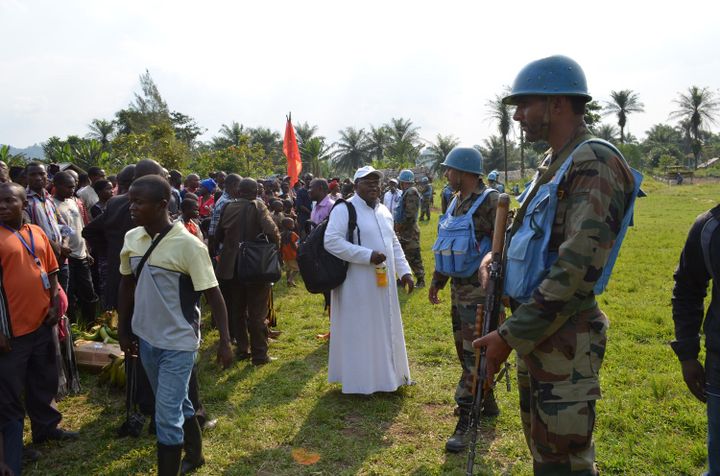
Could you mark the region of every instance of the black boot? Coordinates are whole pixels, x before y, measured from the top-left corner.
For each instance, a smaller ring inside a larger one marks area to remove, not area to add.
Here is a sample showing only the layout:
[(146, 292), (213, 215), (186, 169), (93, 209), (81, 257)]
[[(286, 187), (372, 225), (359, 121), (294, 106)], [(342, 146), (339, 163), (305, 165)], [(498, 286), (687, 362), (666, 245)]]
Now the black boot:
[(446, 441), (446, 451), (453, 453), (457, 453), (462, 451), (467, 448), (467, 436), (470, 420), (469, 410), (461, 407), (460, 412), (460, 416), (453, 435)]
[(158, 442), (157, 446), (158, 476), (178, 476), (180, 472), (182, 452), (183, 445), (165, 445)]
[(183, 426), (184, 436), (184, 444), (185, 456), (182, 461), (181, 475), (184, 475), (192, 472), (204, 464), (205, 462), (202, 450), (202, 433), (197, 418), (195, 416), (186, 419)]

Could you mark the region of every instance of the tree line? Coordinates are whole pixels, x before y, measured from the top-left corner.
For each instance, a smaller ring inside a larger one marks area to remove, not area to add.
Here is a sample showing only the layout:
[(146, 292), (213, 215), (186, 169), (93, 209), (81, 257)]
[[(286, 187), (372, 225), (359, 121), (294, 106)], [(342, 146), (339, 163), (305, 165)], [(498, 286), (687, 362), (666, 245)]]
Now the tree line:
[[(247, 127), (235, 121), (222, 125), (217, 134), (207, 141), (198, 140), (206, 131), (191, 116), (170, 109), (148, 71), (140, 76), (140, 90), (128, 106), (116, 112), (112, 119), (93, 119), (85, 136), (72, 135), (63, 140), (53, 135), (42, 144), (46, 160), (57, 163), (70, 162), (84, 168), (97, 164), (113, 172), (142, 158), (153, 158), (167, 168), (206, 174), (216, 169), (257, 177), (284, 173), (286, 166), (280, 131), (264, 127)], [(717, 124), (720, 105), (717, 94), (710, 89), (691, 86), (674, 100), (676, 108), (668, 118), (676, 120), (675, 124), (661, 123), (653, 125), (642, 142), (626, 131), (629, 115), (645, 112), (637, 92), (628, 89), (610, 92), (611, 100), (604, 104), (594, 101), (588, 102), (585, 119), (594, 134), (617, 145), (634, 167), (644, 169), (683, 165), (694, 168), (704, 159), (720, 155), (720, 136), (711, 132), (708, 127)], [(371, 164), (378, 168), (401, 168), (424, 164), (437, 172), (446, 154), (460, 142), (454, 135), (437, 134), (433, 140), (422, 139), (419, 128), (408, 118), (391, 118), (387, 123), (366, 128), (348, 127), (340, 131), (338, 141), (332, 142), (318, 133), (318, 126), (303, 122), (295, 124), (304, 170), (319, 176), (348, 175), (361, 166)], [(502, 103), (503, 94), (498, 94), (486, 104), (487, 120), (497, 125), (497, 132), (475, 145), (483, 154), (486, 170), (520, 170), (522, 175), (536, 167), (538, 158), (548, 145), (524, 143), (522, 131), (514, 126), (512, 107)], [(7, 146), (0, 149), (0, 158), (11, 164), (25, 158), (9, 154)], [(613, 118), (617, 123), (602, 122), (602, 118)]]

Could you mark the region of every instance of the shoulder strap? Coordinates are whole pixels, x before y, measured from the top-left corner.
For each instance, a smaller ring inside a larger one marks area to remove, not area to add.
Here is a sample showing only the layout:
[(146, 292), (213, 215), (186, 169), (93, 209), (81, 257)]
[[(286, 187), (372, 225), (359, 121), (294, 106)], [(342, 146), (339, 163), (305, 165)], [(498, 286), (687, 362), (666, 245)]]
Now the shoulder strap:
[(167, 234), (172, 228), (174, 224), (170, 224), (162, 231), (158, 235), (152, 242), (150, 246), (143, 256), (136, 270), (135, 277), (136, 281), (139, 280), (140, 274), (145, 264), (152, 252), (156, 247), (159, 243)]
[[(360, 229), (357, 223), (357, 215), (356, 210), (353, 204), (348, 201), (341, 198), (336, 200), (331, 210), (340, 204), (343, 203), (345, 204), (348, 211), (348, 229), (346, 238), (349, 242), (353, 243), (353, 231), (357, 228), (358, 236), (358, 245), (361, 245), (360, 234)], [(329, 213), (327, 219), (329, 221)]]
[(446, 210), (445, 215), (450, 216), (452, 216), (452, 212), (453, 212), (457, 203), (458, 198), (457, 195), (451, 195), (452, 199)]
[(498, 193), (497, 190), (487, 187), (483, 193), (477, 198), (471, 207), (466, 214), (473, 215), (477, 209), (482, 204), (489, 194), (494, 192)]
[(711, 259), (710, 244), (712, 236), (720, 223), (716, 214), (713, 212), (711, 217), (704, 225), (702, 229), (700, 238), (703, 257), (706, 269), (708, 273), (715, 282), (716, 277), (713, 271)]

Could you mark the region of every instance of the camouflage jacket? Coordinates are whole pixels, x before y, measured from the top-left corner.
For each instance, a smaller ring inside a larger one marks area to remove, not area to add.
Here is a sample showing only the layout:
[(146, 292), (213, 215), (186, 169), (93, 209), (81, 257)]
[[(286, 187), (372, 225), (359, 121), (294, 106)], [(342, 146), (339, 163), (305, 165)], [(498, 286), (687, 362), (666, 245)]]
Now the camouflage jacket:
[(401, 242), (405, 242), (416, 243), (419, 247), (420, 233), (419, 227), (417, 222), (420, 209), (421, 198), (417, 189), (413, 186), (404, 191), (399, 206), (402, 210), (402, 221), (395, 221), (395, 225), (398, 238)]
[(418, 189), (419, 193), (420, 191), (422, 204), (425, 205), (432, 204), (433, 200), (433, 189), (431, 184), (426, 184), (419, 187)]
[[(490, 193), (474, 213), (473, 218), (476, 240), (479, 242), (485, 236), (492, 238), (499, 193)], [(474, 273), (466, 278), (452, 278), (452, 286), (456, 304), (468, 305), (481, 303), (485, 295), (479, 281), (478, 273)], [(480, 180), (474, 191), (467, 197), (461, 200), (458, 193), (453, 194), (459, 201), (453, 212), (453, 216), (459, 216), (467, 213), (475, 201), (488, 187)], [(439, 290), (444, 287), (449, 278), (435, 270), (433, 277), (433, 283)], [(452, 202), (452, 197), (448, 204)]]
[[(499, 329), (499, 333), (520, 357), (524, 357), (549, 337), (556, 333), (571, 316), (597, 306), (593, 288), (608, 258), (633, 192), (633, 177), (627, 165), (610, 150), (600, 145), (585, 145), (573, 151), (577, 144), (592, 137), (584, 130), (556, 155), (550, 150), (545, 160), (548, 170), (541, 178), (540, 183), (546, 183), (557, 168), (556, 161), (563, 161), (573, 152), (573, 162), (558, 191), (559, 202), (550, 240), (550, 250), (558, 252), (559, 256), (546, 277), (535, 291), (530, 302), (517, 307), (510, 318)], [(514, 220), (522, 220), (522, 208)]]

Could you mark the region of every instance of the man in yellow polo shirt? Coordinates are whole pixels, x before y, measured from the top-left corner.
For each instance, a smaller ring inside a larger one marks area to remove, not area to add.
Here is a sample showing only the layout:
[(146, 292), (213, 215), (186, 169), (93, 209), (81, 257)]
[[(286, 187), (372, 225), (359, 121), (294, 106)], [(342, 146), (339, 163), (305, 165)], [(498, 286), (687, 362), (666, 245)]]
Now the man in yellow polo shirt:
[[(137, 227), (127, 232), (120, 256), (120, 271), (122, 275), (119, 293), (119, 330), (121, 347), (126, 353), (139, 354), (155, 396), (155, 413), (157, 438), (158, 474), (163, 475), (177, 475), (182, 467), (183, 475), (204, 464), (201, 431), (188, 395), (188, 386), (193, 365), (200, 341), (200, 312), (198, 304), (201, 293), (205, 295), (220, 333), (218, 359), (226, 368), (232, 361), (225, 304), (217, 283), (206, 246), (189, 233), (181, 223), (172, 223), (167, 212), (171, 192), (169, 183), (161, 176), (149, 175), (135, 180), (129, 190), (130, 213)], [(131, 342), (132, 333), (139, 338), (139, 343)], [(181, 461), (182, 449), (186, 457)]]

